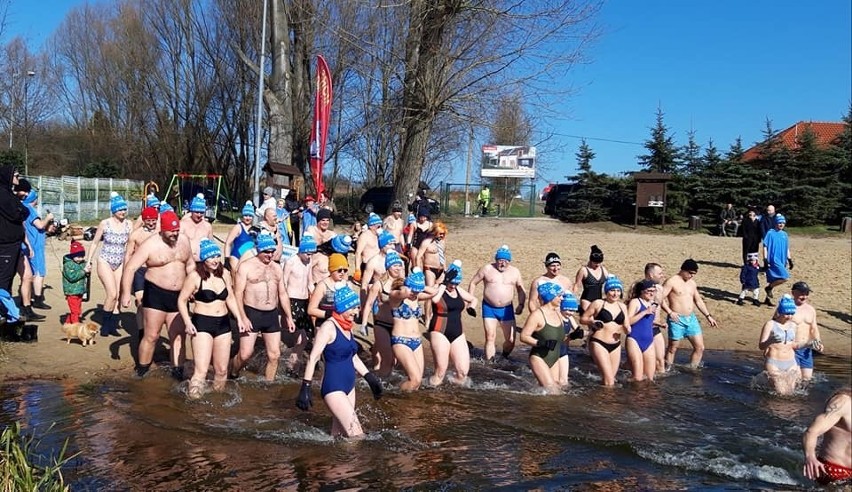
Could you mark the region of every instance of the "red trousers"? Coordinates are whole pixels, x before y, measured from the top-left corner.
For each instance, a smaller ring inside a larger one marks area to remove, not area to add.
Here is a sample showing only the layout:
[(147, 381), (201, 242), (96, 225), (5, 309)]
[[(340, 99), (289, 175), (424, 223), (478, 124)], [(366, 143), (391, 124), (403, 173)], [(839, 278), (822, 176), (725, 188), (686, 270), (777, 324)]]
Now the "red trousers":
[(82, 312), (82, 295), (67, 295), (66, 298), (69, 309), (69, 314), (66, 319), (65, 323), (79, 323)]

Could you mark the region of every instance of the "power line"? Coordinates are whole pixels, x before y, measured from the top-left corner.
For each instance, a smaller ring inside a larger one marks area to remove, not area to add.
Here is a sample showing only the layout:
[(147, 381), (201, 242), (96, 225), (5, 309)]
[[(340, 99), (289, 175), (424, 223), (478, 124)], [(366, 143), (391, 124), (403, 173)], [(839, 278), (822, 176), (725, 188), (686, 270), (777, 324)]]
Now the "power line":
[(598, 137), (594, 137), (574, 135), (557, 133), (550, 133), (550, 135), (571, 138), (582, 139), (594, 141), (601, 141), (613, 143), (618, 143), (622, 144), (644, 146), (645, 143), (628, 141)]

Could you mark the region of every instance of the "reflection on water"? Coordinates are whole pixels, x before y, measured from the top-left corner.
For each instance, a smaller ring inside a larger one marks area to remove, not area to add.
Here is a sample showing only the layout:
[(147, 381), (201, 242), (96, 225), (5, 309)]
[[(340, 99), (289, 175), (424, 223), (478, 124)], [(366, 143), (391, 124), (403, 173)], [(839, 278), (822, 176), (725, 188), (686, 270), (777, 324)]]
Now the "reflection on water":
[(403, 488), (457, 490), (506, 488), (515, 489), (642, 490), (758, 488), (804, 488), (811, 484), (801, 476), (800, 435), (831, 392), (851, 379), (849, 359), (819, 357), (815, 382), (794, 396), (779, 397), (754, 382), (763, 361), (747, 355), (707, 352), (703, 371), (674, 373), (650, 384), (626, 384), (614, 389), (602, 388), (582, 355), (572, 361), (572, 387), (565, 396), (542, 396), (530, 372), (522, 363), (497, 367), (474, 362), (471, 372), (472, 385), (463, 388), (447, 385), (409, 395), (390, 389), (382, 400), (373, 402), (365, 385), (359, 387), (359, 417), (369, 433), (365, 440), (353, 442), (332, 439), (328, 433), (332, 418), (319, 398), (309, 414), (295, 409), (298, 381), (284, 378), (274, 385), (246, 380), (228, 383), (224, 391), (207, 393), (198, 401), (187, 400), (183, 386), (160, 373), (142, 381), (124, 380), (83, 387), (66, 382), (10, 383), (1, 388), (0, 422), (19, 421), (40, 433), (55, 421), (56, 429), (45, 437), (42, 449), (59, 449), (65, 437), (71, 437), (71, 451), (81, 453), (65, 470), (74, 490), (183, 490), (388, 489)]

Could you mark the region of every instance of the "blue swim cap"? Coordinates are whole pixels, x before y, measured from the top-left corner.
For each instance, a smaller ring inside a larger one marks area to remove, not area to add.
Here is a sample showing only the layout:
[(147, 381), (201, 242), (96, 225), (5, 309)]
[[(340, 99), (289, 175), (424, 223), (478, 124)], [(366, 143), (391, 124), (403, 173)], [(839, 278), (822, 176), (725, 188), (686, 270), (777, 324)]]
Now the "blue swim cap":
[(604, 286), (604, 292), (608, 292), (614, 289), (617, 289), (623, 291), (623, 285), (619, 279), (615, 275), (610, 275), (607, 279)]
[(270, 251), (274, 251), (277, 246), (275, 240), (271, 234), (265, 231), (264, 231), (257, 235), (256, 244), (256, 248), (258, 252)]
[(153, 194), (149, 194), (146, 198), (146, 207), (159, 207), (160, 205), (160, 200)]
[(352, 241), (351, 237), (347, 235), (336, 235), (331, 240), (331, 245), (334, 251), (341, 254), (346, 254), (350, 251), (351, 247)]
[(204, 261), (210, 258), (215, 257), (221, 257), (221, 251), (217, 244), (212, 240), (205, 237), (200, 240), (200, 249), (199, 256), (201, 261)]
[(777, 312), (782, 315), (795, 315), (796, 311), (796, 307), (794, 299), (788, 294), (784, 294), (779, 301), (777, 309)]
[(563, 296), (560, 306), (560, 311), (573, 311), (575, 312), (579, 310), (579, 302), (572, 292), (566, 291)]
[(206, 212), (206, 202), (203, 194), (199, 193), (193, 198), (189, 206), (189, 212), (198, 212), (202, 213)]
[(563, 295), (564, 291), (560, 284), (553, 282), (542, 282), (537, 287), (537, 292), (543, 304), (547, 304), (551, 302), (555, 299)]
[(408, 215), (407, 222), (409, 224), (411, 224), (416, 222), (416, 218), (413, 213), (411, 213)]
[(167, 202), (166, 201), (162, 201), (161, 203), (160, 201), (159, 214), (161, 215), (169, 211), (174, 211), (173, 207)]
[(22, 201), (25, 204), (29, 204), (33, 203), (37, 200), (38, 196), (37, 192), (36, 191), (31, 189), (26, 196)]
[(124, 198), (119, 195), (118, 193), (114, 191), (110, 193), (110, 211), (114, 214), (119, 211), (126, 210), (128, 209), (127, 203)]
[(458, 272), (457, 276), (450, 281), (451, 284), (457, 285), (461, 284), (462, 280), (462, 263), (460, 259), (455, 259), (448, 268), (447, 271), (456, 271)]
[(414, 267), (408, 277), (405, 280), (404, 285), (416, 293), (422, 292), (425, 288), (425, 276), (421, 269), (417, 267)]
[(246, 201), (245, 205), (242, 207), (242, 211), (241, 212), (242, 216), (254, 216), (254, 210), (255, 210), (254, 206), (251, 201)]
[(392, 233), (383, 230), (378, 236), (378, 245), (380, 249), (384, 248), (396, 240), (396, 239)]
[(786, 224), (786, 219), (782, 214), (778, 213), (775, 217), (775, 223), (778, 224)]
[(303, 254), (306, 253), (315, 253), (317, 250), (317, 243), (311, 235), (304, 235), (301, 239), (298, 252)]
[(380, 226), (382, 223), (381, 217), (378, 215), (374, 213), (370, 213), (367, 220), (367, 226), (369, 227), (376, 226)]
[(339, 314), (341, 314), (352, 309), (360, 307), (360, 300), (358, 294), (353, 291), (345, 282), (341, 282), (335, 285), (334, 302), (334, 311)]
[(396, 251), (389, 251), (386, 256), (385, 261), (385, 268), (388, 269), (393, 266), (396, 265), (404, 266), (404, 262), (400, 256)]
[(512, 261), (512, 255), (510, 250), (507, 245), (501, 245), (497, 250), (495, 254), (495, 260), (503, 260)]

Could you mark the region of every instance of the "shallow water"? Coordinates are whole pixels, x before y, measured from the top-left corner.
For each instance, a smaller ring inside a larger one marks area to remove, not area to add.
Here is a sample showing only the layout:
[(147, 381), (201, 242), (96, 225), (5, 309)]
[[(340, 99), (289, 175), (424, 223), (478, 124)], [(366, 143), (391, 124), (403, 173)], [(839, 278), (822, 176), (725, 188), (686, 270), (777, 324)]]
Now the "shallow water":
[(791, 397), (773, 395), (761, 382), (762, 359), (752, 355), (707, 351), (704, 368), (696, 372), (678, 371), (650, 384), (624, 384), (614, 389), (602, 388), (586, 357), (578, 353), (572, 359), (572, 389), (564, 396), (542, 396), (524, 363), (492, 365), (473, 362), (470, 387), (447, 386), (404, 395), (395, 389), (400, 376), (389, 379), (384, 399), (373, 401), (364, 382), (358, 383), (359, 413), (368, 438), (354, 442), (334, 440), (328, 434), (332, 420), (317, 391), (310, 413), (295, 408), (299, 380), (283, 377), (273, 385), (257, 382), (253, 376), (229, 383), (224, 392), (207, 394), (199, 401), (186, 400), (184, 388), (161, 371), (141, 381), (125, 380), (86, 386), (50, 381), (9, 383), (1, 387), (0, 423), (18, 420), (41, 436), (53, 421), (57, 426), (43, 438), (42, 451), (57, 450), (68, 436), (71, 451), (81, 453), (64, 470), (74, 490), (260, 490), (377, 489), (459, 490), (488, 489), (657, 490), (804, 489), (813, 485), (801, 475), (801, 434), (829, 395), (852, 378), (849, 359), (818, 357), (815, 383)]

